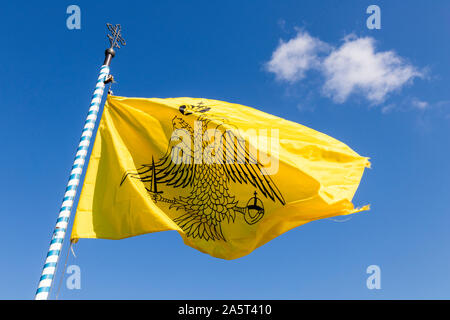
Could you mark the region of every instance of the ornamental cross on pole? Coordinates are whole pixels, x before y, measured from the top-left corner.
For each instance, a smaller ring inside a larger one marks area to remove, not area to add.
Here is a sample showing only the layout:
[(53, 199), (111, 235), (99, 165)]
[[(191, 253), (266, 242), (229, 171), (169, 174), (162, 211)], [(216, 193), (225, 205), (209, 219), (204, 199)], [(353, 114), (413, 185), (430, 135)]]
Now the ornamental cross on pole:
[(112, 24), (108, 23), (106, 24), (108, 29), (111, 34), (108, 34), (107, 36), (109, 40), (111, 49), (117, 48), (120, 49), (120, 45), (124, 46), (127, 44), (126, 43), (121, 34), (121, 25), (117, 23), (114, 27)]

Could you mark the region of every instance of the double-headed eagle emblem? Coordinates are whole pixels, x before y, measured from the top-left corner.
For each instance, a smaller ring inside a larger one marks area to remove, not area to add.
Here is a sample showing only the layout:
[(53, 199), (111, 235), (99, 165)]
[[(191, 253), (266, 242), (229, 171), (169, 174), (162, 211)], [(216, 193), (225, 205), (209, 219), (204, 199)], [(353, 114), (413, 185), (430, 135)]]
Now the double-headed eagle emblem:
[[(168, 204), (170, 208), (184, 212), (173, 220), (185, 233), (187, 237), (197, 238), (214, 241), (218, 240), (227, 241), (221, 229), (224, 222), (235, 223), (236, 213), (242, 214), (245, 222), (250, 225), (255, 224), (264, 217), (264, 204), (257, 196), (259, 191), (264, 198), (284, 205), (285, 201), (281, 193), (255, 155), (250, 152), (246, 142), (236, 130), (225, 130), (226, 119), (216, 117), (207, 113), (212, 108), (202, 103), (195, 105), (183, 105), (179, 107), (180, 116), (175, 116), (172, 121), (174, 132), (181, 129), (186, 132), (193, 144), (200, 140), (199, 152), (185, 152), (182, 144), (187, 142), (171, 139), (165, 155), (156, 161), (151, 156), (151, 162), (142, 165), (134, 172), (125, 172), (120, 185), (128, 178), (138, 179), (144, 183), (149, 194), (154, 201)], [(248, 193), (252, 196), (245, 206), (240, 206), (235, 196), (230, 193), (229, 186), (234, 183), (252, 186), (252, 190)], [(174, 188), (189, 189), (190, 193), (187, 197), (179, 196), (171, 199), (163, 197), (162, 192), (157, 187), (162, 185)], [(183, 119), (192, 115), (196, 117), (196, 121), (200, 126), (200, 130), (196, 130)], [(228, 158), (221, 154), (224, 160), (218, 163), (211, 158), (218, 156), (213, 153), (221, 146)], [(212, 144), (209, 135), (208, 125), (213, 126), (215, 130), (215, 134)], [(229, 161), (229, 154), (234, 155), (234, 161)], [(192, 145), (185, 146), (188, 150), (192, 150)], [(203, 152), (208, 148), (212, 152)]]

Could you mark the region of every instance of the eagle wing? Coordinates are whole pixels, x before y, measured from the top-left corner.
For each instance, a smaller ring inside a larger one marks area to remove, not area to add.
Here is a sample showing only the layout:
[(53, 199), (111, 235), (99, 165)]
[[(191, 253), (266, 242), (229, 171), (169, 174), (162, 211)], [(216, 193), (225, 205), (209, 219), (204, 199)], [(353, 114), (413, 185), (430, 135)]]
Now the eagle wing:
[[(245, 184), (249, 184), (258, 189), (265, 197), (270, 199), (275, 202), (278, 201), (284, 205), (285, 201), (280, 191), (255, 155), (250, 152), (245, 139), (239, 134), (238, 130), (224, 130), (219, 140), (214, 143), (221, 143), (224, 151), (223, 158), (223, 165), (225, 174), (228, 180), (236, 183)], [(127, 177), (138, 178), (143, 182), (152, 183), (153, 167), (155, 167), (155, 175), (158, 183), (177, 188), (179, 187), (184, 188), (192, 185), (195, 178), (195, 172), (204, 164), (196, 164), (194, 160), (194, 152), (187, 153), (183, 153), (183, 147), (193, 149), (192, 146), (179, 146), (186, 141), (176, 141), (172, 139), (164, 156), (157, 161), (149, 164), (145, 164), (140, 167), (134, 172), (126, 172), (121, 181), (121, 186)], [(233, 155), (231, 163), (226, 156), (231, 154)], [(221, 125), (217, 125), (217, 129), (222, 130)], [(191, 134), (191, 142), (195, 138)], [(185, 128), (190, 125), (184, 123)]]
[(183, 153), (183, 148), (180, 147), (180, 143), (185, 143), (184, 141), (180, 142), (172, 139), (164, 156), (157, 161), (149, 164), (143, 164), (135, 171), (127, 171), (123, 176), (120, 185), (122, 185), (128, 176), (129, 177), (139, 179), (143, 182), (152, 184), (153, 170), (155, 168), (155, 176), (158, 184), (163, 184), (177, 188), (179, 187), (184, 188), (193, 184), (195, 172), (194, 158), (192, 154)]
[[(246, 141), (239, 133), (238, 129), (234, 130), (226, 130), (222, 137), (221, 143), (224, 145), (225, 155), (224, 165), (227, 178), (235, 183), (246, 184), (250, 184), (261, 192), (266, 198), (270, 198), (274, 202), (278, 201), (284, 205), (285, 201), (280, 191), (260, 162), (255, 154), (251, 153)], [(226, 159), (226, 155), (231, 155), (233, 155), (231, 163)]]

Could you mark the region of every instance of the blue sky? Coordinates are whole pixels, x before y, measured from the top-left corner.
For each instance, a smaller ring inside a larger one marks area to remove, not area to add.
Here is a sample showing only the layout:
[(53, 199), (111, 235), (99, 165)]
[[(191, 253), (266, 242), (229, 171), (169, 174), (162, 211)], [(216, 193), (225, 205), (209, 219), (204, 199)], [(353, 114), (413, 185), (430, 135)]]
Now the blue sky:
[[(231, 261), (215, 259), (184, 245), (176, 232), (161, 232), (118, 241), (104, 240), (82, 240), (75, 246), (76, 258), (70, 256), (68, 264), (80, 265), (82, 275), (82, 290), (67, 290), (64, 284), (59, 297), (66, 299), (409, 299), (450, 298), (449, 178), (450, 78), (450, 43), (447, 39), (450, 28), (450, 2), (437, 1), (161, 1), (155, 2), (113, 1), (41, 2), (31, 3), (3, 2), (0, 7), (0, 32), (2, 43), (0, 54), (0, 99), (3, 113), (0, 129), (2, 140), (0, 195), (0, 234), (1, 272), (0, 299), (26, 299), (33, 298), (93, 89), (106, 45), (105, 22), (121, 23), (127, 46), (118, 52), (111, 69), (118, 83), (113, 88), (115, 95), (146, 97), (166, 97), (189, 96), (223, 100), (248, 105), (308, 126), (345, 142), (360, 154), (371, 158), (372, 169), (366, 171), (354, 201), (357, 205), (371, 203), (372, 211), (354, 215), (344, 223), (328, 219), (311, 223), (286, 233), (245, 257)], [(349, 42), (366, 55), (362, 65), (373, 69), (375, 76), (354, 79), (328, 57), (346, 53), (342, 50)], [(325, 50), (305, 49), (300, 40), (289, 47), (298, 60), (282, 59), (270, 70), (268, 64), (277, 48), (306, 35), (325, 46)], [(381, 290), (368, 290), (366, 286), (366, 267), (374, 264), (381, 267)], [(81, 7), (81, 30), (68, 30), (66, 9), (71, 3)], [(368, 30), (366, 9), (371, 3), (381, 7), (381, 30)], [(284, 78), (280, 70), (286, 66), (299, 72)], [(306, 58), (311, 62), (305, 70), (297, 65)], [(357, 45), (365, 38), (370, 44), (363, 50)], [(342, 99), (345, 88), (351, 92)]]

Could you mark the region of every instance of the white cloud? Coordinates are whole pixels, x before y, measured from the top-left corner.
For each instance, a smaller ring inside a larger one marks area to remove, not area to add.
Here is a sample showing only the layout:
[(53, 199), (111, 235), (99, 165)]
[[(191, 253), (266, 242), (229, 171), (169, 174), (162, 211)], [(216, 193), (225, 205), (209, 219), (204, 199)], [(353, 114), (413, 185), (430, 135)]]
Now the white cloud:
[(305, 77), (305, 73), (308, 69), (319, 66), (320, 62), (318, 55), (319, 52), (326, 50), (327, 46), (325, 43), (316, 38), (312, 37), (306, 32), (299, 31), (296, 37), (286, 42), (281, 41), (277, 49), (273, 52), (271, 60), (266, 65), (267, 70), (274, 73), (279, 80), (284, 80), (292, 82), (303, 79)]
[(423, 110), (427, 109), (430, 105), (428, 102), (419, 100), (420, 99), (414, 98), (411, 102), (412, 106), (418, 109)]
[(393, 104), (389, 104), (387, 105), (382, 107), (381, 112), (384, 114), (390, 113), (396, 106)]
[(359, 94), (366, 98), (371, 104), (376, 105), (382, 103), (390, 93), (397, 91), (417, 77), (422, 77), (423, 74), (393, 51), (382, 51), (376, 52), (374, 39), (369, 37), (358, 38), (352, 35), (346, 37), (343, 44), (337, 48), (333, 48), (319, 39), (312, 37), (306, 32), (299, 32), (296, 37), (286, 42), (281, 41), (277, 49), (273, 52), (271, 60), (266, 64), (267, 70), (275, 74), (277, 79), (293, 83), (306, 78), (306, 70), (313, 69), (318, 70), (323, 77), (322, 93), (331, 98), (337, 103), (344, 103), (352, 94)]
[(388, 94), (399, 89), (416, 77), (422, 76), (420, 72), (416, 70), (413, 66), (407, 63), (393, 51), (375, 52), (374, 41), (371, 37), (347, 39), (343, 45), (331, 53), (323, 62), (323, 70), (326, 80), (323, 87), (324, 93), (338, 103), (344, 103), (352, 93), (362, 93), (372, 104), (378, 104), (384, 101)]

